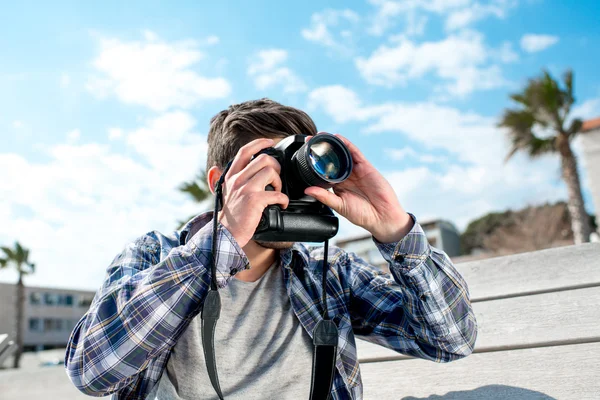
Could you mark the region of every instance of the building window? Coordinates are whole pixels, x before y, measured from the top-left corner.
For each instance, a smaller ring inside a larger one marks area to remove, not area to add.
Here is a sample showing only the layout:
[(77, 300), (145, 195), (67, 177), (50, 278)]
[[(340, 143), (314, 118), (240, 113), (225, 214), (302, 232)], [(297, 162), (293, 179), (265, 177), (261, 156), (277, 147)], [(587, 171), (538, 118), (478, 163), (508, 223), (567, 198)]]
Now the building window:
[(83, 297), (83, 296), (79, 298), (79, 307), (85, 308), (89, 308), (92, 302), (93, 298), (87, 297)]
[(48, 318), (46, 319), (44, 319), (44, 332), (49, 332), (53, 330), (53, 320)]
[(30, 318), (29, 321), (29, 331), (33, 331), (36, 332), (40, 331), (41, 326), (40, 321), (40, 319), (36, 318)]
[(56, 294), (52, 293), (44, 293), (44, 304), (47, 305), (55, 305), (59, 302), (58, 301)]
[(64, 304), (67, 306), (72, 306), (73, 304), (73, 296), (71, 295), (65, 295), (64, 298)]
[(29, 297), (30, 301), (30, 304), (34, 305), (38, 305), (41, 304), (41, 294), (37, 292), (32, 292)]
[(65, 324), (63, 319), (53, 318), (45, 318), (44, 321), (44, 326), (43, 328), (44, 332), (54, 332), (66, 330), (65, 329), (66, 324)]

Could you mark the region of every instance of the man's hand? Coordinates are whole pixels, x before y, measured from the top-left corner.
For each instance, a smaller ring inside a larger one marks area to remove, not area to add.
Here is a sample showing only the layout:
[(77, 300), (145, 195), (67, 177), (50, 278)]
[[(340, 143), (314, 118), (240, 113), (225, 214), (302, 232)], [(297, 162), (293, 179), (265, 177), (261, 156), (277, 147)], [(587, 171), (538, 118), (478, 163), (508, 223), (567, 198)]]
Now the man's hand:
[(413, 220), (401, 206), (393, 189), (389, 183), (367, 160), (357, 147), (348, 140), (340, 135), (336, 134), (346, 145), (350, 151), (353, 161), (353, 172), (347, 180), (333, 187), (334, 194), (320, 187), (313, 186), (306, 189), (305, 194), (313, 197), (331, 208), (354, 224), (362, 227), (369, 231), (377, 240), (383, 243), (392, 243), (400, 240), (409, 232), (413, 225)]
[[(225, 178), (223, 186), (223, 208), (219, 215), (219, 220), (231, 233), (240, 247), (244, 247), (252, 237), (260, 221), (263, 211), (268, 205), (277, 204), (281, 205), (283, 209), (287, 208), (289, 201), (289, 197), (281, 192), (282, 182), (279, 175), (281, 167), (278, 161), (273, 157), (266, 154), (262, 154), (252, 160), (253, 155), (264, 149), (274, 145), (274, 141), (270, 139), (257, 139), (240, 148)], [(275, 190), (270, 192), (265, 190), (266, 185), (272, 185)]]

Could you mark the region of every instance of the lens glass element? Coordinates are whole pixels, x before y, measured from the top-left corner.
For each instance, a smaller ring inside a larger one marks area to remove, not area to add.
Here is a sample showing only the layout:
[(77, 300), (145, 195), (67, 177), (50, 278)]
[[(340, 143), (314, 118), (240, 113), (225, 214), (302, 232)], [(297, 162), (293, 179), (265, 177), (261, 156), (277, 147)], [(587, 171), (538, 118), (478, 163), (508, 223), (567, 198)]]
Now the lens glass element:
[(328, 179), (339, 179), (343, 173), (340, 158), (337, 153), (335, 147), (331, 145), (332, 144), (323, 140), (312, 145), (309, 150), (309, 157), (314, 170), (322, 176)]

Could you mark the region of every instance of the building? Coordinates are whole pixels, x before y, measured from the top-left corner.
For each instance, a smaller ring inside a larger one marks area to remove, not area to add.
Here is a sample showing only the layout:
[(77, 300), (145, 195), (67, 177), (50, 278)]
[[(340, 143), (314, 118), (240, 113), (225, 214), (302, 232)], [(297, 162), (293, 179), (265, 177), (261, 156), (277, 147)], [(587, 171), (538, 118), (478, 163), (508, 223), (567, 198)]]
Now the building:
[[(96, 292), (88, 291), (35, 287), (25, 287), (25, 302), (23, 323), (24, 343), (24, 350), (41, 349), (66, 346), (70, 334), (76, 324), (88, 309)], [(9, 333), (14, 340), (16, 332), (15, 320), (16, 308), (16, 285), (0, 283), (0, 334)]]
[(600, 215), (600, 117), (590, 120), (584, 121), (581, 132), (582, 132), (581, 137), (584, 159), (584, 165), (587, 171), (592, 198), (593, 203), (596, 211), (596, 215)]
[[(460, 232), (451, 222), (443, 220), (435, 220), (421, 223), (420, 223), (428, 239), (430, 245), (442, 250), (450, 257), (454, 257), (460, 255)], [(387, 270), (387, 264), (372, 240), (370, 235), (363, 235), (358, 237), (345, 239), (336, 241), (337, 246), (349, 252), (353, 252), (371, 264)]]

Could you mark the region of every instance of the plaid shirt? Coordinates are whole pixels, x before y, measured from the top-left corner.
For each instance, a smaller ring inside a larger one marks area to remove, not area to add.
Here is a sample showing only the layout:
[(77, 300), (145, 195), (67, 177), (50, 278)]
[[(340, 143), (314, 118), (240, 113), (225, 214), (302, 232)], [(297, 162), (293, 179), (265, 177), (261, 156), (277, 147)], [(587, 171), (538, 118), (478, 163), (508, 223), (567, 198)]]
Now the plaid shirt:
[[(157, 385), (167, 364), (171, 350), (193, 318), (197, 317), (210, 284), (210, 258), (212, 238), (212, 213), (205, 213), (194, 218), (180, 230), (168, 236), (152, 231), (130, 243), (109, 265), (105, 281), (96, 294), (90, 308), (71, 333), (66, 353), (65, 365), (68, 376), (77, 388), (85, 394), (96, 396), (114, 395), (113, 399), (145, 399)], [(354, 335), (408, 355), (444, 363), (467, 356), (472, 352), (477, 334), (476, 322), (470, 303), (467, 285), (444, 252), (430, 246), (419, 224), (415, 221), (411, 232), (398, 243), (383, 244), (372, 238), (390, 267), (391, 275), (371, 266), (354, 254), (335, 247), (330, 247), (327, 292), (329, 312), (339, 329), (338, 353), (331, 399), (362, 399), (362, 383)], [(297, 242), (291, 249), (281, 251), (280, 257), (285, 283), (294, 313), (310, 336), (321, 317), (322, 271), (323, 247), (309, 248)], [(218, 236), (218, 285), (223, 288), (236, 272), (250, 268), (248, 259), (228, 230), (219, 223)]]

